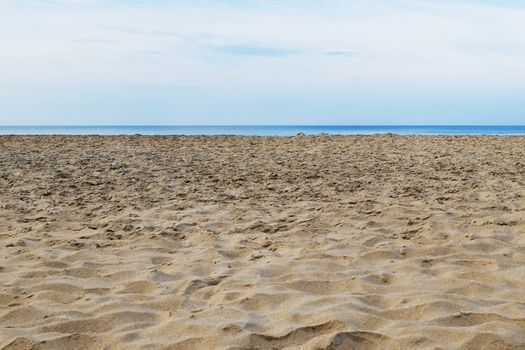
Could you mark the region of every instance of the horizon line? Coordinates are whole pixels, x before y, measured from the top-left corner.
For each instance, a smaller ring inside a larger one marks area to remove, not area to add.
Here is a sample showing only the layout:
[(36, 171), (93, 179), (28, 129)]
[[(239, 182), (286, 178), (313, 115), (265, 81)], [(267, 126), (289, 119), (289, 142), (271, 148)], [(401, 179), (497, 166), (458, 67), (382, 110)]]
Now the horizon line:
[(0, 127), (525, 127), (525, 123), (523, 124), (95, 124), (91, 125), (87, 124), (0, 124)]

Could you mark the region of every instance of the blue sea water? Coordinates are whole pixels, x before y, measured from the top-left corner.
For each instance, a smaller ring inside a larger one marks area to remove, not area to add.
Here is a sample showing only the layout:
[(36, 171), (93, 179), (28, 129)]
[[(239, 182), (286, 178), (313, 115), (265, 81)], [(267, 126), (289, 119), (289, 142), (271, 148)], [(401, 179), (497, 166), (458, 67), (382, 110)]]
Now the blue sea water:
[(140, 126), (0, 126), (0, 135), (132, 135), (136, 134), (147, 135), (224, 135), (267, 136), (291, 136), (301, 133), (312, 135), (324, 133), (338, 135), (363, 135), (393, 133), (403, 135), (525, 135), (525, 125), (517, 126), (366, 126), (322, 125), (278, 125), (240, 126), (145, 126)]

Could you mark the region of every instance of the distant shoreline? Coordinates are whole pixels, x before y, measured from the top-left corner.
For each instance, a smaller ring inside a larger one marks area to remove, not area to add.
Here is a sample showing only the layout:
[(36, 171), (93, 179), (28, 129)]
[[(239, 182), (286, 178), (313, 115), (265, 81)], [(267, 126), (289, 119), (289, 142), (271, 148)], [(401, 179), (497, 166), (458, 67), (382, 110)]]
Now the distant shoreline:
[(336, 139), (350, 139), (357, 138), (362, 139), (391, 138), (434, 139), (509, 139), (516, 138), (520, 139), (525, 138), (525, 134), (453, 134), (444, 135), (416, 134), (405, 134), (386, 133), (382, 134), (313, 134), (291, 135), (238, 135), (226, 134), (208, 135), (204, 134), (186, 135), (171, 134), (173, 135), (139, 134), (123, 134), (117, 135), (95, 134), (0, 134), (0, 140), (5, 139), (29, 138), (38, 139), (79, 139), (88, 140), (92, 138), (108, 139), (132, 139), (136, 138), (155, 139), (155, 138), (164, 139), (170, 138), (177, 139), (252, 139), (298, 139), (302, 138), (315, 139), (327, 138)]
[(261, 125), (249, 126), (245, 125), (233, 126), (182, 126), (166, 125), (136, 126), (131, 125), (127, 126), (0, 126), (0, 135), (107, 135), (111, 136), (124, 135), (173, 136), (217, 136), (221, 135), (234, 136), (294, 136), (298, 134), (313, 135), (325, 134), (330, 135), (371, 135), (382, 134), (415, 135), (503, 135), (507, 136), (514, 135), (519, 136), (525, 135), (525, 125), (508, 126), (510, 125), (452, 126), (439, 125), (435, 126), (382, 126), (372, 125), (368, 126), (320, 125)]

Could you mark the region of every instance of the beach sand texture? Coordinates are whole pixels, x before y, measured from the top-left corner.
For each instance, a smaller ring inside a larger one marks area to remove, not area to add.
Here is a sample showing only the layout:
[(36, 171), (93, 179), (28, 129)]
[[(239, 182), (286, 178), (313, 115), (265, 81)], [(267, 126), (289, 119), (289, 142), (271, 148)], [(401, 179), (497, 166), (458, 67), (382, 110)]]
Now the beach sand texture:
[(381, 136), (255, 137), (82, 137), (76, 136), (0, 137), (0, 349), (486, 349), (525, 349), (525, 137), (430, 137), (385, 135)]

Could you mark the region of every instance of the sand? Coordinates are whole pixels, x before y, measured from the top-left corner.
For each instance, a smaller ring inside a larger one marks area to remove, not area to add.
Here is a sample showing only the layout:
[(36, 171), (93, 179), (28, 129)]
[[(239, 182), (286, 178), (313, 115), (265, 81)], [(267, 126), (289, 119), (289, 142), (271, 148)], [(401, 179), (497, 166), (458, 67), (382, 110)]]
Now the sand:
[(387, 135), (383, 136), (253, 137), (36, 137), (0, 136), (0, 349), (480, 349), (525, 349), (525, 137), (406, 137)]

